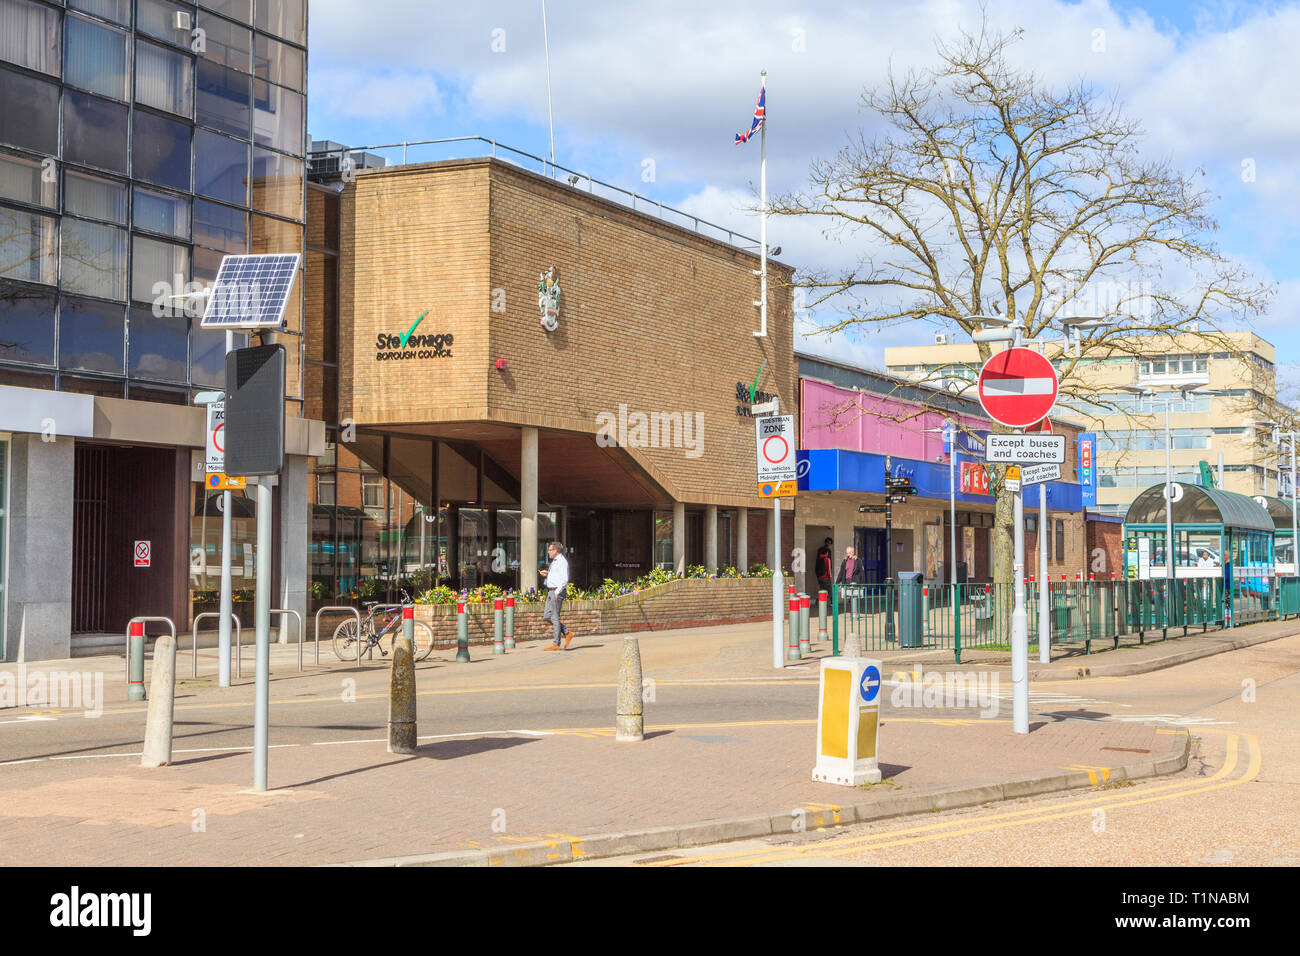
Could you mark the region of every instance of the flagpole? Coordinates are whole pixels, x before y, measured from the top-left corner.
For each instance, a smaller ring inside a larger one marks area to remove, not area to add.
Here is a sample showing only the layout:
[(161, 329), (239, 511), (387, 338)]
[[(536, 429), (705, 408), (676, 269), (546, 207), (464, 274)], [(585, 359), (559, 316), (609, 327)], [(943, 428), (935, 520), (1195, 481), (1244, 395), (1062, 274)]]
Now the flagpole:
[(760, 299), (761, 331), (754, 334), (759, 337), (767, 337), (767, 241), (766, 237), (767, 221), (766, 150), (767, 111), (765, 101), (765, 87), (766, 71), (761, 71), (761, 90), (763, 91), (764, 111), (762, 126), (760, 133), (761, 154), (760, 165)]
[(550, 141), (550, 161), (552, 178), (554, 178), (554, 142), (553, 119), (551, 96), (551, 79), (549, 59), (549, 46), (546, 17), (545, 0), (541, 0), (541, 6), (543, 26), (547, 89), (548, 122)]

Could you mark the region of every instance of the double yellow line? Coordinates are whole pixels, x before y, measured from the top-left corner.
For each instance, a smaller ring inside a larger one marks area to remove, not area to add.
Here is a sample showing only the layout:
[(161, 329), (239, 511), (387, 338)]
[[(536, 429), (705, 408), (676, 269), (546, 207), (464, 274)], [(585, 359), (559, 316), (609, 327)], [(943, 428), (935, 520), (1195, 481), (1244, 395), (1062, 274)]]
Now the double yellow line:
[[(651, 866), (676, 866), (694, 864), (709, 866), (751, 866), (812, 857), (846, 857), (868, 850), (923, 843), (1090, 814), (1099, 808), (1107, 810), (1164, 801), (1236, 786), (1254, 779), (1259, 773), (1262, 757), (1257, 736), (1198, 728), (1198, 732), (1223, 734), (1226, 738), (1225, 765), (1202, 783), (1176, 782), (1145, 789), (1142, 796), (1113, 793), (1077, 798), (1048, 806), (983, 814), (973, 819), (967, 818), (885, 831), (851, 839), (819, 843), (801, 847), (772, 847), (721, 855), (687, 857), (647, 864)], [(1235, 779), (1227, 779), (1236, 771), (1239, 760), (1239, 738), (1244, 738), (1249, 754), (1249, 761), (1244, 773)]]

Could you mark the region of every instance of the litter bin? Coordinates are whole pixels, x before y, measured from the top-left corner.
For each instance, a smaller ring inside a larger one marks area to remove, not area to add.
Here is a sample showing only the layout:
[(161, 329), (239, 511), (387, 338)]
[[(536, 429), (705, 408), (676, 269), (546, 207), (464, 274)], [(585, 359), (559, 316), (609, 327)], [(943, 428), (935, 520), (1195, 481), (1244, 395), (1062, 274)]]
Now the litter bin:
[(897, 574), (899, 585), (899, 633), (900, 646), (904, 648), (918, 648), (923, 646), (922, 638), (924, 621), (922, 600), (923, 596), (924, 574), (917, 571), (904, 571)]

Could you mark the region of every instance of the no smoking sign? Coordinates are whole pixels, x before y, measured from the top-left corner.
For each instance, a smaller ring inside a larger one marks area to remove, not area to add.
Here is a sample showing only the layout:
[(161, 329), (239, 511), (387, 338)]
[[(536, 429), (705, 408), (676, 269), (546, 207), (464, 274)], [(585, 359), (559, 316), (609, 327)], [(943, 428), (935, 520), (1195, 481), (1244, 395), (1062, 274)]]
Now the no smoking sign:
[(151, 542), (147, 540), (139, 540), (134, 542), (133, 554), (134, 556), (134, 566), (138, 568), (147, 568), (151, 566)]

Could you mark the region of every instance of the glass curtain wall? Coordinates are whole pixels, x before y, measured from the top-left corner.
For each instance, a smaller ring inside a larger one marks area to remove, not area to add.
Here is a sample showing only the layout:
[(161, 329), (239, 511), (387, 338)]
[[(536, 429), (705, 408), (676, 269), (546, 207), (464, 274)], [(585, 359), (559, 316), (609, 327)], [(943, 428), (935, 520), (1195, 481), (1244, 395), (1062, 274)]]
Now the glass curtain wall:
[[(20, 303), (0, 310), (0, 381), (182, 404), (196, 391), (223, 384), (224, 334), (204, 330), (175, 296), (212, 283), (223, 255), (253, 252), (304, 252), (306, 0), (204, 0), (196, 4), (160, 0), (0, 0), (0, 301)], [(302, 325), (304, 284), (301, 275), (277, 340), (287, 348), (289, 414), (297, 414), (303, 393)]]

